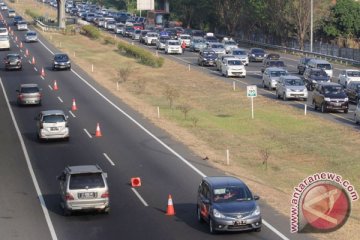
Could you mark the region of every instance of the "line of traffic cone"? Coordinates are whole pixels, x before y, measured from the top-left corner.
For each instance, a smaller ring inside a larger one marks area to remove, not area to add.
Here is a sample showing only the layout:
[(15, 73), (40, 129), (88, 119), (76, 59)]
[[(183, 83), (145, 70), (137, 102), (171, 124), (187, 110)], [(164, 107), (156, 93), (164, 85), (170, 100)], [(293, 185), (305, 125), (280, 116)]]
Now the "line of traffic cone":
[(26, 49), (25, 54), (27, 56), (29, 56), (29, 53), (28, 49)]
[(167, 210), (166, 215), (170, 216), (175, 215), (175, 212), (172, 199), (171, 195), (169, 193), (168, 199)]
[(20, 42), (20, 48), (23, 48), (23, 44), (24, 43)]
[[(72, 100), (72, 106), (71, 110), (73, 111), (77, 111), (77, 108), (76, 103), (74, 97)], [(101, 133), (100, 134), (101, 136)]]
[(95, 137), (102, 137), (102, 133), (101, 132), (99, 123), (97, 123), (96, 132), (95, 133)]
[(45, 77), (45, 72), (43, 67), (42, 66), (41, 72), (41, 76), (44, 77)]
[(35, 57), (33, 55), (32, 60), (32, 64), (35, 65), (36, 61), (35, 62)]
[(53, 90), (55, 91), (59, 90), (58, 89), (57, 81), (55, 79), (53, 85)]

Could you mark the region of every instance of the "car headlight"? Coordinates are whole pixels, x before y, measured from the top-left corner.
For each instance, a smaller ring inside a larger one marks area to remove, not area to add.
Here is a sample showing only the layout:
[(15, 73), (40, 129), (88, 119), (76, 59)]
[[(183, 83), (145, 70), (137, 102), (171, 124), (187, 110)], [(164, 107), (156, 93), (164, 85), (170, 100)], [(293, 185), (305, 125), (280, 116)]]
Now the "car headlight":
[(345, 97), (344, 101), (348, 101), (350, 99), (346, 98)]
[(257, 216), (261, 214), (260, 207), (257, 205), (255, 209), (251, 214), (251, 216)]
[(205, 58), (202, 60), (207, 61), (207, 59)]
[(316, 80), (312, 80), (312, 83), (317, 83), (317, 81)]
[(65, 62), (68, 64), (70, 64), (70, 61)]
[(255, 57), (255, 54), (251, 54), (251, 56)]
[(216, 218), (225, 218), (225, 216), (217, 210), (215, 209), (213, 209), (213, 216)]
[(54, 64), (59, 64), (59, 62), (54, 62)]
[(331, 101), (330, 98), (324, 98), (324, 101), (330, 102)]

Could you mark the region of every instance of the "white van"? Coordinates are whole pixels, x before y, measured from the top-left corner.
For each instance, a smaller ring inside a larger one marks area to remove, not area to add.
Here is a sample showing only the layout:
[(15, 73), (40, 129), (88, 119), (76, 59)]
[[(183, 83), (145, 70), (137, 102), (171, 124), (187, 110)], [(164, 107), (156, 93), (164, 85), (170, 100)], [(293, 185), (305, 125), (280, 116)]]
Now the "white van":
[(10, 50), (10, 44), (9, 37), (5, 35), (1, 35), (3, 36), (0, 36), (0, 50)]
[(323, 69), (331, 79), (333, 76), (333, 68), (331, 64), (328, 61), (319, 59), (311, 59), (308, 63), (308, 67), (312, 68)]

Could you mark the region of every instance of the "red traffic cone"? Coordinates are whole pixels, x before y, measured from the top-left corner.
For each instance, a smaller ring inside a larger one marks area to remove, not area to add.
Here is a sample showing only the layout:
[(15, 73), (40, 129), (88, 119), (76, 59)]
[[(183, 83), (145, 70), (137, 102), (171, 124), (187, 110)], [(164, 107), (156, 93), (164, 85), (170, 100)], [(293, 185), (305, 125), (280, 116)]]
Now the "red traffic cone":
[(181, 45), (182, 49), (185, 49), (186, 48), (186, 44), (184, 40)]
[(76, 103), (74, 98), (73, 100), (72, 98), (72, 106), (71, 110), (74, 111), (78, 110), (77, 109)]
[(59, 90), (58, 89), (57, 81), (55, 79), (53, 85), (53, 90), (55, 91)]
[(18, 40), (17, 35), (15, 38), (15, 42), (19, 41)]
[(99, 123), (97, 123), (96, 131), (95, 136), (98, 137), (102, 137), (101, 131), (100, 128)]
[(29, 52), (27, 48), (25, 52), (26, 56), (29, 56)]
[(135, 178), (131, 178), (131, 186), (134, 187), (140, 187), (141, 185), (141, 179), (138, 177), (133, 177)]
[(34, 55), (32, 58), (32, 63), (34, 66), (36, 62), (35, 61)]
[(170, 216), (175, 215), (175, 214), (172, 198), (170, 194), (169, 193), (168, 202), (168, 203), (166, 215)]
[(24, 43), (20, 42), (20, 48), (23, 48), (23, 44)]
[(45, 77), (45, 72), (43, 67), (42, 66), (41, 72), (41, 76), (44, 77)]

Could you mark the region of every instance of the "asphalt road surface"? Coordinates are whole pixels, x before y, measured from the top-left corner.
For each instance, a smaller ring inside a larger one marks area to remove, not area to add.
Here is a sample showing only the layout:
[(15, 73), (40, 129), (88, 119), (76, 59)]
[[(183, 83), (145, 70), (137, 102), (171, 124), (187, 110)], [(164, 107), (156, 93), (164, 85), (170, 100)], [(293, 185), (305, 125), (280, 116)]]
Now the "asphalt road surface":
[[(261, 232), (229, 233), (210, 235), (206, 224), (198, 223), (196, 219), (196, 192), (202, 176), (224, 175), (218, 170), (213, 168), (200, 158), (147, 121), (92, 80), (90, 76), (73, 64), (73, 71), (51, 71), (51, 61), (53, 53), (59, 51), (41, 37), (38, 43), (24, 44), (23, 48), (19, 49), (19, 41), (23, 40), (24, 32), (15, 31), (11, 39), (11, 52), (19, 52), (23, 57), (23, 71), (8, 71), (0, 70), (1, 84), (6, 95), (0, 94), (1, 126), (1, 180), (6, 183), (1, 186), (1, 205), (0, 224), (1, 232), (5, 231), (8, 239), (136, 239), (271, 239), (310, 239), (309, 235), (289, 234), (289, 217), (280, 215), (260, 199), (264, 224)], [(110, 187), (111, 211), (109, 215), (93, 213), (81, 213), (68, 217), (63, 217), (59, 202), (59, 188), (56, 176), (68, 165), (82, 165), (85, 164), (98, 164), (107, 172)], [(71, 137), (69, 142), (55, 141), (40, 144), (36, 138), (36, 127), (34, 118), (40, 110), (61, 109), (69, 115)], [(16, 90), (21, 83), (38, 83), (43, 91), (43, 106), (21, 107), (16, 105)], [(165, 215), (168, 194), (172, 194), (176, 215), (171, 217)], [(129, 184), (130, 178), (138, 175), (142, 180), (142, 186), (134, 190)], [(7, 106), (8, 102), (21, 136), (18, 138)], [(103, 138), (94, 137), (96, 123), (100, 123)], [(73, 97), (76, 100), (78, 111), (70, 112)], [(53, 80), (57, 80), (59, 91), (52, 91)], [(251, 74), (244, 80), (258, 79), (257, 74)], [(20, 147), (23, 140), (28, 157)], [(4, 57), (9, 51), (0, 51), (0, 58)], [(34, 174), (32, 178), (28, 171), (30, 164)], [(37, 64), (32, 65), (30, 61), (34, 55)], [(45, 77), (40, 77), (40, 71), (44, 67)], [(25, 48), (29, 50), (30, 56), (25, 56)], [(7, 22), (12, 26), (12, 20), (7, 18)], [(39, 203), (43, 198), (44, 204)], [(14, 225), (11, 229), (8, 225)]]

